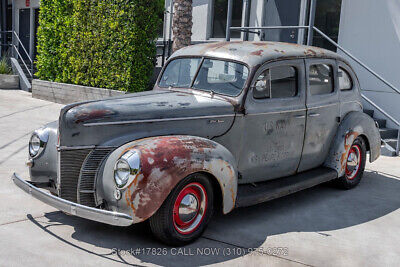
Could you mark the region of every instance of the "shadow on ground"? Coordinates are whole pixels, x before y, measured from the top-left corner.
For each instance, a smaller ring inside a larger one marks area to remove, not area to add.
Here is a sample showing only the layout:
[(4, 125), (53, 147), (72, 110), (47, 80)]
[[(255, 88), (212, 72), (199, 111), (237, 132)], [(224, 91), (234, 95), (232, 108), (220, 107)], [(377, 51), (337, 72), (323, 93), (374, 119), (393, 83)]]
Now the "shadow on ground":
[[(394, 211), (400, 207), (400, 177), (387, 176), (380, 173), (370, 172), (365, 172), (363, 180), (356, 189), (345, 191), (336, 189), (326, 185), (322, 185), (279, 199), (247, 208), (238, 209), (227, 215), (218, 215), (214, 217), (203, 237), (194, 243), (179, 250), (175, 248), (165, 247), (153, 238), (147, 224), (143, 223), (127, 228), (114, 227), (66, 215), (60, 212), (53, 212), (45, 215), (51, 224), (38, 222), (28, 215), (29, 219), (48, 233), (74, 247), (110, 260), (130, 263), (134, 257), (144, 262), (167, 266), (180, 265), (204, 265), (222, 262), (241, 256), (239, 255), (223, 255), (222, 251), (237, 248), (257, 248), (266, 242), (269, 236), (292, 232), (321, 232), (340, 229), (357, 225), (376, 219)], [(72, 241), (68, 241), (55, 234), (56, 228), (63, 225), (73, 226), (75, 231), (72, 235), (72, 239), (110, 250), (110, 254), (98, 254), (83, 248)], [(208, 253), (210, 248), (216, 253), (219, 249), (218, 255), (200, 255), (199, 250)], [(140, 252), (133, 256), (124, 251), (137, 251), (138, 248)], [(111, 257), (112, 251), (122, 250), (116, 257)], [(167, 251), (167, 255), (162, 257), (164, 247)], [(290, 244), (280, 244), (281, 246), (290, 248)], [(196, 255), (180, 255), (179, 252), (187, 254), (191, 253)], [(157, 248), (152, 252), (147, 250), (147, 248)], [(157, 255), (153, 255), (154, 251)]]

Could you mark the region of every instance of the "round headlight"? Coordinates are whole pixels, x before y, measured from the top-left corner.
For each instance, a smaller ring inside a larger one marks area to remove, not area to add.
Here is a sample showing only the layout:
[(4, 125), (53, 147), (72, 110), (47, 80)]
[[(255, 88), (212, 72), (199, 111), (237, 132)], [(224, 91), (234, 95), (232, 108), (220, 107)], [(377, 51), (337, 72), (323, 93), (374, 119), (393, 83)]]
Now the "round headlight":
[(29, 144), (29, 153), (31, 157), (34, 157), (38, 155), (40, 149), (41, 143), (39, 136), (35, 133), (31, 136)]
[(121, 158), (117, 160), (117, 161), (114, 168), (114, 179), (116, 184), (118, 188), (124, 188), (130, 184), (134, 179), (139, 172), (140, 166), (140, 156), (138, 151), (134, 150), (130, 150), (121, 156)]
[(29, 154), (31, 158), (33, 158), (37, 157), (41, 154), (45, 147), (48, 141), (49, 137), (49, 130), (45, 128), (41, 128), (41, 129), (36, 130), (32, 135), (29, 142)]

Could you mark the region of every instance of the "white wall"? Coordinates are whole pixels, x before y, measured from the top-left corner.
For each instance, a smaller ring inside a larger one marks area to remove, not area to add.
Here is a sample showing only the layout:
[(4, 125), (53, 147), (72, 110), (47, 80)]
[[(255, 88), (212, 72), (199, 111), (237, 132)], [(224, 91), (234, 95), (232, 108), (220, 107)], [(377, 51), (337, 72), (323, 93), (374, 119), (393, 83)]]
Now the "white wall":
[[(343, 0), (339, 37), (339, 44), (354, 55), (395, 86), (400, 89), (400, 0)], [(400, 122), (400, 95), (393, 92), (390, 88), (363, 69), (357, 63), (351, 62), (359, 77), (362, 89), (369, 91), (364, 91), (363, 93)]]

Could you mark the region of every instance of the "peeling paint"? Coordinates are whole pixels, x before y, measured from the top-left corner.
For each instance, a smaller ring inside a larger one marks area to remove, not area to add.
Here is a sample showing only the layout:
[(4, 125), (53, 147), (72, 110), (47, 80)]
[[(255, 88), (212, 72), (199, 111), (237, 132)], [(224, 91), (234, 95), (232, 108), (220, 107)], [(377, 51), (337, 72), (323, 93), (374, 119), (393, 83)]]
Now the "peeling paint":
[(141, 159), (141, 170), (139, 174), (140, 179), (136, 179), (132, 182), (124, 193), (124, 198), (127, 206), (131, 208), (133, 214), (137, 221), (142, 221), (150, 217), (160, 207), (171, 191), (182, 179), (193, 173), (200, 172), (205, 172), (213, 175), (217, 180), (221, 187), (223, 198), (224, 214), (234, 208), (237, 189), (237, 172), (233, 164), (233, 156), (224, 148), (220, 145), (210, 140), (198, 137), (184, 136), (165, 136), (161, 137), (148, 138), (136, 141), (130, 146), (123, 150), (136, 149), (140, 151)]

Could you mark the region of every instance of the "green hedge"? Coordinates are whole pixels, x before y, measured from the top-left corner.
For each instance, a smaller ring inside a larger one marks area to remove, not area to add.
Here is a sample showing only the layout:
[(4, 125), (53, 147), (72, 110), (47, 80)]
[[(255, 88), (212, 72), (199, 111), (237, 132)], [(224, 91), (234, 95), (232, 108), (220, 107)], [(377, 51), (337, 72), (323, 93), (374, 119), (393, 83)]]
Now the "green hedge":
[(154, 67), (156, 51), (155, 43), (164, 7), (164, 0), (113, 0), (109, 1), (99, 0), (41, 0), (38, 35), (37, 75), (39, 79), (113, 89), (135, 92), (147, 89)]

